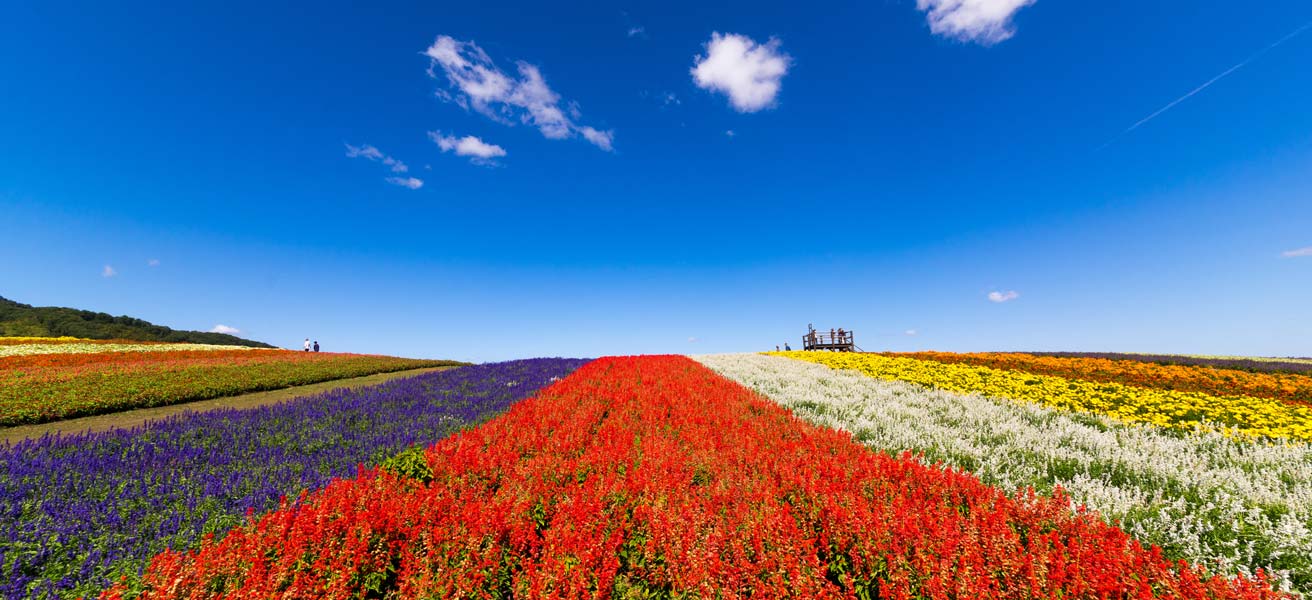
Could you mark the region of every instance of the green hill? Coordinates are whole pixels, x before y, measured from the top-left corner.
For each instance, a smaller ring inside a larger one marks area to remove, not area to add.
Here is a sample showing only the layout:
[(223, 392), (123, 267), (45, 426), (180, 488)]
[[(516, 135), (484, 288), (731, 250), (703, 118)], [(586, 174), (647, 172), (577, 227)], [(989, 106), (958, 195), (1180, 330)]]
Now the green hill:
[(0, 297), (0, 336), (23, 336), (46, 337), (70, 336), (91, 339), (124, 339), (128, 340), (249, 346), (272, 348), (269, 344), (243, 339), (232, 335), (219, 333), (175, 330), (135, 318), (61, 307), (36, 307), (16, 302)]

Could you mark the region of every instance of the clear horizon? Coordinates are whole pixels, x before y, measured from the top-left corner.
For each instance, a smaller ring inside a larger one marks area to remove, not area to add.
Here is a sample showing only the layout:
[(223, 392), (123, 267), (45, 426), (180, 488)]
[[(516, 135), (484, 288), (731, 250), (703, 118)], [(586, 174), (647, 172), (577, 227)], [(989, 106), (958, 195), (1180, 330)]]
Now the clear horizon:
[(1045, 0), (922, 1), (803, 10), (794, 5), (738, 3), (519, 6), (188, 4), (163, 12), (146, 4), (28, 4), (11, 7), (0, 27), (0, 234), (9, 248), (0, 264), (0, 295), (19, 302), (128, 315), (177, 329), (220, 330), (287, 348), (310, 336), (329, 350), (482, 361), (527, 357), (744, 351), (798, 343), (808, 324), (852, 330), (864, 350), (1059, 350), (1279, 356), (1312, 356), (1312, 56), (1312, 8), (1292, 0), (1249, 6), (1115, 1), (1087, 7)]

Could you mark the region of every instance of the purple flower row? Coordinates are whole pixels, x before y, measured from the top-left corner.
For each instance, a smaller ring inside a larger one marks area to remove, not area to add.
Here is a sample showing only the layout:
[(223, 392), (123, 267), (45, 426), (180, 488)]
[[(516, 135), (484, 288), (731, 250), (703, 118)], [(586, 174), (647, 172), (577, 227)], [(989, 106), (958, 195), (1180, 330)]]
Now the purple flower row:
[(579, 359), (530, 359), (435, 372), (359, 389), (343, 389), (249, 410), (226, 409), (181, 415), (133, 429), (30, 440), (0, 448), (0, 567), (0, 597), (9, 598), (88, 596), (125, 576), (132, 582), (153, 556), (165, 548), (192, 548), (206, 533), (220, 535), (245, 521), (248, 509), (257, 513), (276, 507), (281, 499), (324, 486), (331, 478), (354, 475), (360, 465), (373, 465), (414, 444), (426, 445), (493, 416), (587, 362)]

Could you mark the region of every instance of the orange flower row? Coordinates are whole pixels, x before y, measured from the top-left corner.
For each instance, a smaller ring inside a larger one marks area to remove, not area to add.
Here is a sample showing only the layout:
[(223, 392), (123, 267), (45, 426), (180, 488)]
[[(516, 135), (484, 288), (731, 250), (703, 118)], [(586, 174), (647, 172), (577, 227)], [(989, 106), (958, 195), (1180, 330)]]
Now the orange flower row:
[(1194, 392), (1217, 396), (1246, 396), (1278, 400), (1299, 404), (1312, 404), (1312, 377), (1300, 374), (1252, 372), (1203, 366), (1166, 365), (1132, 360), (1114, 360), (1099, 358), (1080, 358), (1041, 356), (1023, 353), (957, 353), (926, 351), (910, 353), (884, 353), (884, 355), (918, 359), (953, 364), (964, 364), (1090, 381), (1116, 383), (1146, 388)]

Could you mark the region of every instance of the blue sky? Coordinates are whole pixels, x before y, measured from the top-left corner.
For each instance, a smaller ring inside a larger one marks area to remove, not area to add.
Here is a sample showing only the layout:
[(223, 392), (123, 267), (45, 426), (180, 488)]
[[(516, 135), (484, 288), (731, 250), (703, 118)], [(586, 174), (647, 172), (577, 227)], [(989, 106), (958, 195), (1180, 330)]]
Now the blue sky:
[[(71, 306), (136, 316), (178, 328), (230, 327), (249, 337), (291, 347), (309, 335), (331, 350), (488, 360), (527, 356), (756, 350), (799, 339), (807, 323), (852, 329), (864, 349), (1103, 350), (1312, 356), (1312, 30), (1312, 7), (1299, 0), (1260, 3), (1009, 0), (904, 0), (815, 6), (726, 2), (485, 4), (195, 2), (162, 10), (156, 3), (10, 3), (0, 23), (0, 295), (31, 304)], [(1196, 90), (1184, 100), (1128, 132), (1129, 127)]]

